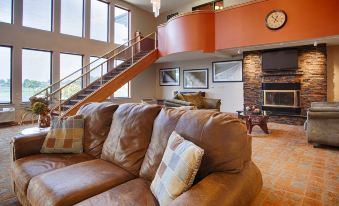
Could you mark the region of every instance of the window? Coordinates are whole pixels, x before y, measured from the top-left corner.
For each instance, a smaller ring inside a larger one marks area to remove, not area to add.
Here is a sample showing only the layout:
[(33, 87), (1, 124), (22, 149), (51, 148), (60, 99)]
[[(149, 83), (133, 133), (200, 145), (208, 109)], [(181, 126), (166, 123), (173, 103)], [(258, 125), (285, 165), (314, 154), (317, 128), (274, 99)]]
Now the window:
[(83, 0), (61, 0), (61, 25), (60, 32), (64, 34), (68, 34), (70, 35), (82, 37), (83, 35)]
[(125, 9), (123, 9), (119, 7), (115, 7), (115, 18), (114, 37), (115, 40), (114, 40), (116, 44), (122, 44), (126, 43), (129, 39), (129, 11)]
[(41, 90), (50, 85), (51, 81), (51, 52), (46, 51), (42, 51), (27, 49), (23, 49), (22, 52), (22, 102), (28, 102), (29, 98)]
[(108, 3), (103, 2), (98, 0), (91, 0), (91, 8), (90, 31), (90, 38), (96, 40), (104, 41), (108, 41)]
[(13, 11), (12, 2), (13, 4), (12, 0), (1, 0), (0, 3), (0, 22), (11, 23), (12, 23), (12, 13)]
[(11, 56), (12, 50), (11, 52), (11, 47), (0, 47), (0, 103), (11, 103)]
[(23, 0), (23, 26), (49, 31), (53, 30), (52, 29), (52, 0)]
[[(83, 64), (83, 59), (82, 55), (70, 54), (61, 53), (60, 56), (60, 79), (62, 79), (76, 71), (82, 68)], [(79, 78), (79, 79), (69, 85), (62, 90), (62, 99), (66, 99), (70, 97), (76, 93), (77, 92), (81, 90), (82, 86), (82, 78)], [(71, 82), (81, 76), (82, 72), (83, 71), (79, 71), (67, 78), (61, 82), (61, 86), (63, 86)]]
[(124, 85), (114, 93), (114, 98), (129, 98), (130, 96), (129, 92), (130, 90), (130, 82), (129, 82)]
[[(129, 98), (130, 96), (130, 82), (127, 83), (120, 88), (113, 94), (114, 98)], [(119, 65), (125, 61), (119, 60), (115, 60), (115, 64), (118, 65)]]
[[(90, 62), (93, 62), (90, 66), (90, 70), (91, 69), (95, 68), (92, 72), (90, 72), (90, 83), (91, 83), (99, 78), (100, 78), (101, 74), (101, 66), (99, 66), (99, 65), (107, 60), (108, 59), (103, 58), (99, 59), (98, 57), (90, 57)], [(107, 73), (107, 63), (104, 63), (103, 66), (103, 74)], [(98, 61), (96, 61), (97, 59)], [(98, 67), (96, 68), (94, 67)]]

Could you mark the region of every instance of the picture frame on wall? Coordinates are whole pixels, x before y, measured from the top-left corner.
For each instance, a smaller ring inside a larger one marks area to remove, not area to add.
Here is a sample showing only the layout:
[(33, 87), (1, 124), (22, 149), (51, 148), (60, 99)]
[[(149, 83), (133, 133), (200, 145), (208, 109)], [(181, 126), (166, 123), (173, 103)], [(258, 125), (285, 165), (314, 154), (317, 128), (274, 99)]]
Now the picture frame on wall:
[(159, 75), (160, 86), (180, 86), (180, 68), (178, 67), (174, 68), (168, 68), (160, 69), (159, 73), (160, 77)]
[(242, 60), (233, 60), (231, 61), (227, 61), (213, 62), (212, 65), (212, 80), (214, 83), (225, 82), (242, 82), (243, 80), (243, 64)]
[(184, 78), (183, 87), (185, 89), (208, 89), (208, 68), (204, 69), (197, 69), (187, 70), (183, 70), (183, 80)]

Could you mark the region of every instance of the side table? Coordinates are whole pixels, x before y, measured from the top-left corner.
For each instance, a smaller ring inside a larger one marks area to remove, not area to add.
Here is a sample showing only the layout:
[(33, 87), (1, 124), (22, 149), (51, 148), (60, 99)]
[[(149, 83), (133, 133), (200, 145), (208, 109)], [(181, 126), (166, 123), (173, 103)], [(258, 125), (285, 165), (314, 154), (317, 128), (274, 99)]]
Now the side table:
[(269, 116), (265, 115), (248, 115), (244, 117), (246, 118), (246, 123), (247, 129), (249, 134), (251, 134), (253, 127), (257, 125), (267, 134), (269, 134), (267, 123), (269, 118)]

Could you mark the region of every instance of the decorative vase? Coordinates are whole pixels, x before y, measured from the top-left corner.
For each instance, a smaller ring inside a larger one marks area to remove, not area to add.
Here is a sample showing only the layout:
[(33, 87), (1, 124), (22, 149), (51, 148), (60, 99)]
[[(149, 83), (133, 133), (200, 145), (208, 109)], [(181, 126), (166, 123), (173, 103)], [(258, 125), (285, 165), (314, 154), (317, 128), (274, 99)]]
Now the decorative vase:
[(44, 113), (43, 113), (38, 116), (38, 124), (40, 128), (45, 128), (50, 127), (51, 118), (48, 112)]

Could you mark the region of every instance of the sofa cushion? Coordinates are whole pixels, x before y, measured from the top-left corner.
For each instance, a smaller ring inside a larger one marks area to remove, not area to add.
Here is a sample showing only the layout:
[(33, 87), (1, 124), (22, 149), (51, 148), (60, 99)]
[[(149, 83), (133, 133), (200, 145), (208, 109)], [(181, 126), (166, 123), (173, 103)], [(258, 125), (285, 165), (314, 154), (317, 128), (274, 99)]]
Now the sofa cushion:
[(196, 179), (199, 180), (213, 172), (220, 172), (224, 171), (231, 172), (239, 172), (243, 167), (245, 161), (248, 161), (248, 154), (251, 152), (249, 147), (250, 139), (247, 135), (246, 127), (243, 121), (223, 113), (197, 110), (192, 110), (184, 113), (180, 118), (175, 129), (175, 131), (187, 140), (192, 142), (203, 149), (205, 153), (204, 154), (200, 168), (197, 175)]
[(150, 141), (153, 128), (153, 123), (161, 108), (159, 105), (137, 104), (121, 104), (114, 114), (110, 131), (107, 139), (104, 144), (101, 158), (114, 163), (132, 173), (138, 175), (143, 160)]
[(70, 165), (86, 161), (94, 159), (91, 156), (84, 153), (80, 154), (43, 154), (33, 155), (19, 159), (12, 163), (11, 174), (17, 189), (19, 189), (22, 193), (26, 194), (27, 188), (30, 180), (34, 177), (41, 174), (60, 168)]
[(77, 115), (68, 117), (65, 118), (55, 117), (52, 122), (51, 128), (46, 137), (40, 151), (42, 153), (82, 153), (83, 151), (84, 124), (84, 120), (82, 115)]
[(78, 206), (96, 206), (100, 205), (105, 206), (103, 205), (118, 206), (126, 205), (135, 206), (155, 206), (159, 205), (157, 201), (153, 195), (150, 190), (150, 182), (147, 181), (141, 178), (138, 178), (124, 183), (105, 192), (97, 195), (81, 202), (75, 205)]
[(159, 167), (157, 171), (156, 175), (151, 184), (151, 190), (161, 205), (168, 205), (176, 198), (191, 187), (200, 165), (204, 150), (183, 138), (174, 131), (173, 132), (170, 137), (163, 157)]
[(159, 166), (167, 144), (169, 138), (171, 134), (174, 130), (178, 121), (181, 116), (185, 111), (172, 108), (163, 108), (155, 120), (154, 123), (151, 141), (148, 148), (143, 162), (140, 171), (140, 177), (147, 179), (148, 181), (152, 181)]
[(200, 92), (196, 93), (186, 94), (182, 94), (185, 101), (191, 102), (194, 105), (199, 109), (203, 108), (204, 106), (204, 99)]
[(132, 174), (121, 168), (107, 161), (98, 159), (84, 162), (59, 169), (34, 177), (30, 182), (27, 192), (27, 197), (30, 203), (35, 206), (47, 206), (51, 205), (56, 206), (63, 206), (72, 205), (96, 195), (130, 180), (134, 178)]
[(95, 157), (99, 158), (101, 154), (103, 145), (106, 139), (109, 132), (112, 121), (113, 114), (118, 107), (118, 105), (107, 102), (102, 103), (91, 103), (84, 105), (78, 110), (77, 114), (83, 115), (84, 119), (84, 152), (89, 154)]

